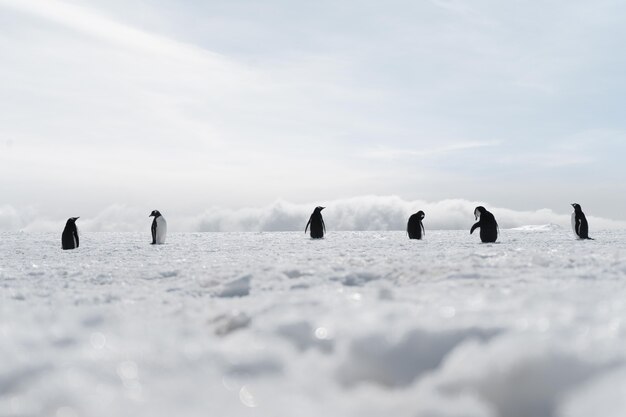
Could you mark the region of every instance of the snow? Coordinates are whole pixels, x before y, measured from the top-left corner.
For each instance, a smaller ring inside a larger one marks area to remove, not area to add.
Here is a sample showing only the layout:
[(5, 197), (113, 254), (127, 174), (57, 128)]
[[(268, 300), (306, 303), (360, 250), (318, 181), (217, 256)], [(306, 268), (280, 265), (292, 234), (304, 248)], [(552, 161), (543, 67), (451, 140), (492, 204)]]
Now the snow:
[(167, 245), (150, 245), (150, 233), (82, 233), (80, 249), (61, 251), (59, 233), (0, 233), (0, 416), (26, 416), (257, 416), (418, 417), (541, 417), (622, 416), (626, 381), (626, 231), (594, 231), (595, 241), (576, 241), (571, 231), (556, 227), (530, 227), (519, 230), (502, 230), (498, 244), (482, 244), (467, 231), (430, 231), (424, 241), (409, 240), (403, 232), (331, 232), (322, 240), (311, 240), (302, 233), (169, 233)]
[(559, 231), (563, 229), (562, 227), (556, 224), (547, 224), (543, 225), (527, 225), (514, 228), (510, 230), (519, 231), (543, 232), (555, 231)]

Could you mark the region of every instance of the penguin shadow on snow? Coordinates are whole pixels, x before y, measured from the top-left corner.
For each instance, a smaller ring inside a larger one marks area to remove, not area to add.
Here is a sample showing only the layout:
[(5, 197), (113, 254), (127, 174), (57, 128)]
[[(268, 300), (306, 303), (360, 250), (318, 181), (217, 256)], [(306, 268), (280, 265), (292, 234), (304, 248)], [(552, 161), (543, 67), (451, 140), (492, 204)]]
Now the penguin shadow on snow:
[(310, 226), (310, 235), (311, 239), (322, 239), (326, 231), (324, 221), (321, 212), (326, 207), (317, 206), (314, 210), (309, 219), (305, 228), (305, 234)]

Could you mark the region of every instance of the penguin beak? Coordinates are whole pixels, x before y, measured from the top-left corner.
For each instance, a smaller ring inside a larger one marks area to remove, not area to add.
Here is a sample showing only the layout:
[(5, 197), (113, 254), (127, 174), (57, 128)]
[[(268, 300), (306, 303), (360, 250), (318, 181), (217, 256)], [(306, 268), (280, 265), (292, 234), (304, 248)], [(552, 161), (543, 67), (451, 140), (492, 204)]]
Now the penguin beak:
[(325, 207), (321, 207), (320, 211), (324, 209), (325, 209)]

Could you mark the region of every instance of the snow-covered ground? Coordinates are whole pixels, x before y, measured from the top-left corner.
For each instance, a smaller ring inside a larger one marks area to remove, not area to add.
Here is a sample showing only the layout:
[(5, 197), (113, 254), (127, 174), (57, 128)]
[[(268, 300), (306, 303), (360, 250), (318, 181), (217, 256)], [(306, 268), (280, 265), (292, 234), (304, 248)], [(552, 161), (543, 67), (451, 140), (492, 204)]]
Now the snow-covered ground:
[(0, 239), (0, 416), (107, 417), (213, 416), (314, 417), (448, 416), (555, 417), (624, 416), (626, 398), (626, 231), (595, 232), (595, 241), (576, 241), (570, 231), (554, 227), (502, 230), (500, 244), (481, 244), (466, 231), (427, 231), (426, 241), (409, 241), (403, 232), (330, 232), (325, 240), (310, 240), (302, 233), (198, 233), (170, 234), (166, 246), (149, 246), (149, 233), (98, 233), (82, 235), (80, 249), (61, 251), (59, 234), (2, 233)]

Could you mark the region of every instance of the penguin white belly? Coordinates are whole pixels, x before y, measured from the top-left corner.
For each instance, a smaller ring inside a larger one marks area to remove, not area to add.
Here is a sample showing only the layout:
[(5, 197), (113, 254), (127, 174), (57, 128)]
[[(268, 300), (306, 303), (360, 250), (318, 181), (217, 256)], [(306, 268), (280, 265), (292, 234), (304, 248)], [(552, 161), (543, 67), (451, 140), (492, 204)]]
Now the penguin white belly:
[(74, 244), (74, 248), (77, 248), (78, 246), (77, 238), (75, 237), (77, 237), (79, 233), (78, 228), (76, 228), (76, 235), (74, 235), (72, 236)]
[(580, 235), (576, 229), (576, 218), (575, 213), (572, 213), (571, 217), (571, 221), (572, 229), (576, 236), (577, 237)]
[(159, 244), (164, 244), (165, 242), (166, 235), (167, 231), (167, 223), (165, 219), (161, 216), (159, 216), (156, 220), (157, 225), (156, 232), (156, 243)]

